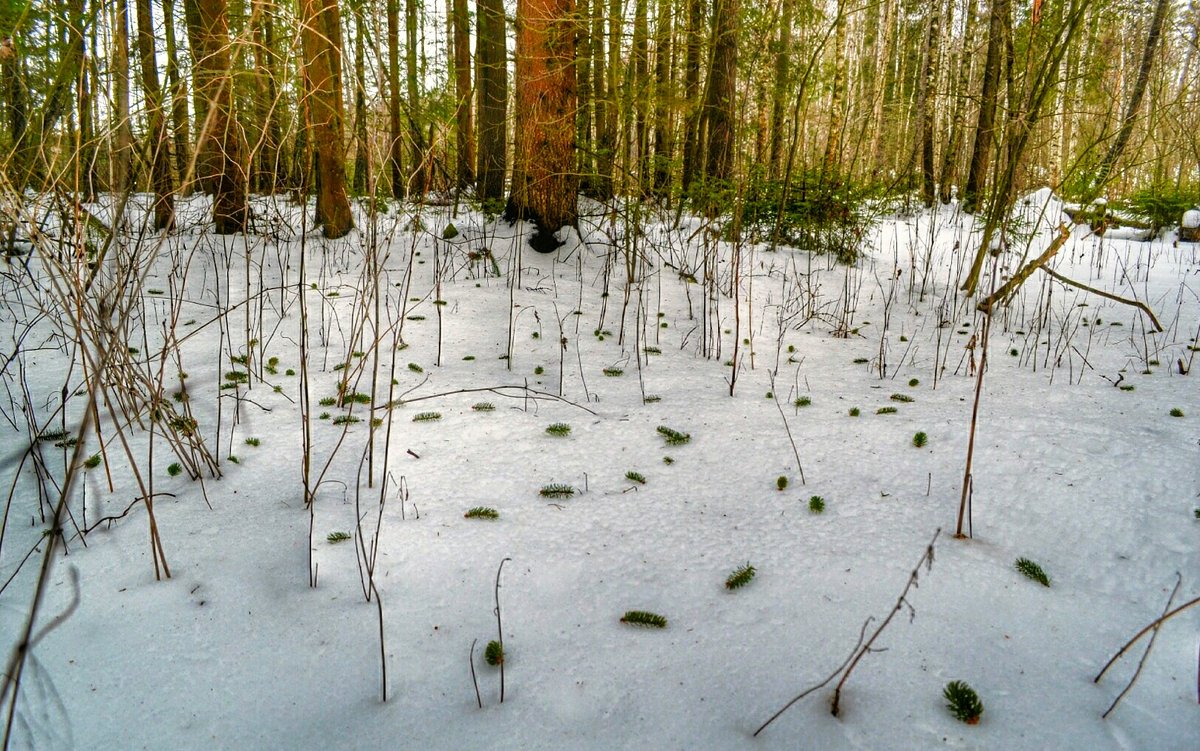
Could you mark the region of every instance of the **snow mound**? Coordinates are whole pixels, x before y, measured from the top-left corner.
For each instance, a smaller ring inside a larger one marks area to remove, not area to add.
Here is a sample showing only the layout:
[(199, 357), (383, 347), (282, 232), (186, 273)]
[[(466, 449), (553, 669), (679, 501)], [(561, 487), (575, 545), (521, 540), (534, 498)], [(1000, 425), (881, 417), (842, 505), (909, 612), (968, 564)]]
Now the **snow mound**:
[(1064, 202), (1054, 194), (1050, 187), (1043, 187), (1020, 198), (1014, 204), (1013, 215), (1025, 230), (1036, 236), (1045, 233), (1055, 233), (1061, 223), (1068, 221)]
[(1194, 209), (1185, 210), (1181, 223), (1181, 227), (1187, 229), (1195, 229), (1200, 228), (1200, 210)]

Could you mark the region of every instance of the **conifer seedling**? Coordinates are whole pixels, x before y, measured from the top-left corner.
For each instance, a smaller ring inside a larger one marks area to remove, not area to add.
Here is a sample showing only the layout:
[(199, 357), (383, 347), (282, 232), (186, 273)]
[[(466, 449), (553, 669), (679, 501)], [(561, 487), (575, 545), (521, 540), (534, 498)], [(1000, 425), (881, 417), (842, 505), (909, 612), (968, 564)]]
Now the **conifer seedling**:
[(653, 612), (632, 610), (626, 612), (620, 620), (624, 623), (632, 625), (664, 629), (667, 625), (667, 618)]
[(1015, 568), (1023, 575), (1028, 578), (1041, 584), (1046, 587), (1050, 587), (1050, 579), (1040, 565), (1024, 557), (1019, 557), (1015, 563)]
[(945, 686), (943, 694), (947, 702), (947, 706), (958, 720), (971, 725), (978, 724), (979, 720), (984, 708), (976, 692), (966, 682), (954, 680), (950, 682)]
[(727, 578), (725, 582), (725, 586), (728, 590), (732, 590), (740, 588), (750, 583), (756, 575), (756, 569), (747, 562), (733, 571)]

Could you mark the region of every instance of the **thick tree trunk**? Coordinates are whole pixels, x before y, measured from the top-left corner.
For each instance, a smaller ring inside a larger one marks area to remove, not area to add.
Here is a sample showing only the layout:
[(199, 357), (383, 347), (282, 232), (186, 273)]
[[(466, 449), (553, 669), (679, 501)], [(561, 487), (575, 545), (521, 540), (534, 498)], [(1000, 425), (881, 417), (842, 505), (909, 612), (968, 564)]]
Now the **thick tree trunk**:
[(671, 162), (674, 140), (672, 134), (669, 102), (673, 99), (671, 53), (672, 21), (670, 0), (658, 0), (655, 39), (655, 126), (653, 183), (652, 188), (654, 195), (661, 198), (669, 196), (670, 190)]
[(179, 193), (183, 195), (190, 193), (188, 174), (191, 163), (191, 139), (189, 123), (186, 80), (179, 73), (177, 42), (175, 30), (173, 0), (163, 0), (164, 29), (167, 55), (166, 68), (166, 78), (170, 93), (175, 168), (179, 182)]
[(943, 204), (949, 204), (952, 196), (952, 187), (956, 179), (963, 135), (966, 129), (965, 120), (965, 112), (970, 82), (971, 61), (973, 57), (976, 15), (974, 2), (967, 2), (966, 6), (962, 47), (959, 52), (959, 65), (956, 88), (950, 93), (954, 104), (951, 118), (950, 131), (943, 156), (940, 178), (940, 199)]
[(506, 145), (506, 133), (508, 82), (506, 57), (505, 18), (502, 0), (477, 0), (477, 43), (476, 60), (478, 68), (477, 78), (478, 136), (477, 193), (483, 201), (498, 201), (504, 197), (504, 183), (507, 166)]
[[(836, 173), (840, 168), (842, 133), (845, 124), (844, 109), (846, 82), (846, 68), (845, 51), (847, 31), (846, 13), (844, 6), (845, 0), (838, 0), (834, 39), (834, 76), (830, 101), (829, 126), (823, 162), (824, 170), (828, 173)], [(882, 118), (879, 122), (881, 128)]]
[(969, 165), (969, 171), (961, 202), (965, 211), (975, 212), (979, 204), (979, 195), (984, 189), (994, 135), (997, 100), (1000, 78), (1006, 20), (1010, 12), (1010, 0), (992, 0), (988, 33), (988, 43), (974, 144)]
[(246, 194), (248, 176), (245, 140), (235, 116), (226, 0), (184, 0), (194, 11), (186, 14), (190, 23), (194, 20), (195, 25), (189, 28), (189, 37), (195, 63), (193, 84), (198, 96), (205, 104), (205, 119), (200, 123), (197, 146), (197, 181), (205, 191), (213, 195), (213, 213), (215, 229), (218, 234), (232, 234), (246, 229), (248, 217)]
[(782, 0), (781, 16), (775, 52), (774, 77), (771, 114), (768, 172), (770, 181), (779, 180), (784, 150), (784, 130), (790, 87), (790, 69), (792, 38), (793, 8), (795, 0)]
[(922, 57), (922, 65), (919, 100), (920, 120), (920, 141), (922, 184), (922, 199), (926, 207), (932, 207), (935, 197), (934, 141), (936, 105), (935, 77), (936, 73), (936, 59), (939, 45), (940, 27), (940, 4), (935, 0), (930, 7), (927, 32)]
[(277, 100), (276, 57), (272, 11), (274, 6), (266, 0), (253, 0), (252, 22), (255, 92), (254, 101), (259, 137), (255, 149), (255, 166), (254, 183), (257, 190), (267, 193), (273, 193), (279, 185), (281, 140), (279, 117), (280, 104)]
[(130, 106), (128, 4), (127, 0), (117, 0), (115, 6), (113, 49), (112, 54), (114, 141), (111, 156), (111, 167), (110, 190), (117, 193), (123, 193), (132, 188), (133, 139), (130, 118)]
[(405, 0), (405, 19), (406, 41), (405, 60), (407, 99), (407, 117), (409, 125), (410, 155), (409, 185), (412, 193), (418, 197), (424, 196), (428, 189), (428, 166), (426, 160), (424, 138), (421, 128), (418, 61), (418, 43), (419, 9), (417, 0)]
[(684, 86), (684, 98), (686, 105), (684, 144), (682, 172), (682, 186), (685, 193), (689, 191), (696, 179), (703, 159), (701, 146), (700, 129), (702, 110), (700, 83), (703, 12), (703, 0), (687, 0), (688, 19), (686, 36)]
[(388, 167), (391, 179), (393, 198), (402, 199), (406, 196), (406, 183), (403, 171), (403, 131), (400, 102), (401, 92), (400, 88), (399, 15), (399, 0), (386, 0), (388, 58), (388, 67), (387, 71), (388, 87), (389, 132)]
[(169, 229), (174, 221), (174, 183), (171, 172), (169, 145), (167, 134), (162, 91), (158, 77), (151, 0), (136, 0), (137, 36), (137, 46), (142, 77), (142, 84), (145, 100), (149, 134), (151, 180), (154, 187), (154, 225), (157, 230)]
[(733, 174), (736, 112), (739, 0), (717, 0), (713, 28), (713, 51), (707, 91), (706, 107), (708, 124), (707, 154), (705, 164), (705, 175), (710, 180), (728, 180)]
[(576, 104), (574, 17), (575, 0), (518, 0), (517, 13), (518, 24), (516, 70), (516, 121), (521, 124), (517, 129), (513, 182), (506, 213), (509, 219), (523, 219), (533, 222), (538, 229), (530, 244), (541, 252), (549, 252), (559, 245), (553, 233), (563, 226), (574, 226), (577, 221), (578, 175), (575, 168), (574, 119)]
[(367, 139), (366, 77), (365, 68), (366, 26), (364, 22), (362, 4), (357, 2), (353, 7), (355, 27), (354, 62), (354, 78), (355, 84), (354, 97), (354, 136), (355, 152), (352, 190), (355, 195), (361, 196), (367, 193), (369, 184), (368, 148)]
[(346, 190), (343, 151), (343, 108), (341, 92), (341, 41), (339, 11), (336, 0), (300, 0), (301, 37), (304, 55), (304, 65), (308, 83), (309, 135), (316, 155), (317, 214), (326, 238), (337, 238), (345, 235), (354, 227)]
[(471, 104), (472, 100), (470, 34), (467, 0), (452, 0), (456, 111), (456, 181), (459, 188), (465, 188), (474, 182), (475, 149), (474, 144), (474, 123)]

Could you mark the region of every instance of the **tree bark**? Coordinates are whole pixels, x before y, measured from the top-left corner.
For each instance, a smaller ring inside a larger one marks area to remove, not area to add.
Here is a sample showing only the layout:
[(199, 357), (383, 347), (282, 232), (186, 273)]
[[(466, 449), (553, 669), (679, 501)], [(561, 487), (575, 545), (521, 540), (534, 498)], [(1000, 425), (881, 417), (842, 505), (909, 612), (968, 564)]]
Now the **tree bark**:
[(474, 182), (475, 149), (474, 144), (474, 122), (471, 104), (472, 98), (470, 35), (467, 0), (453, 0), (454, 57), (455, 75), (456, 117), (456, 181), (459, 188), (465, 188)]
[(988, 33), (988, 43), (974, 144), (970, 161), (968, 175), (962, 198), (963, 207), (966, 212), (975, 212), (979, 204), (979, 195), (985, 186), (994, 134), (995, 115), (1000, 78), (1006, 20), (1010, 12), (1010, 0), (992, 0)]
[(739, 0), (716, 0), (713, 28), (713, 51), (705, 104), (708, 126), (707, 151), (705, 163), (705, 175), (711, 181), (727, 180), (731, 177), (734, 159), (736, 112)]
[(142, 77), (142, 87), (145, 94), (149, 136), (151, 180), (155, 191), (154, 210), (154, 228), (160, 230), (168, 229), (174, 224), (174, 183), (171, 172), (170, 155), (163, 103), (163, 95), (158, 76), (151, 0), (136, 0), (135, 4), (137, 23), (137, 46)]
[(684, 72), (684, 98), (686, 105), (684, 146), (682, 172), (682, 186), (685, 193), (689, 191), (696, 179), (703, 159), (701, 147), (700, 128), (702, 109), (700, 81), (703, 15), (703, 0), (687, 0), (688, 19), (687, 24)]
[(516, 105), (515, 119), (521, 126), (517, 128), (513, 183), (505, 215), (510, 219), (523, 219), (533, 222), (538, 230), (529, 242), (538, 252), (549, 252), (561, 245), (553, 236), (560, 227), (576, 225), (577, 218), (578, 175), (575, 168), (574, 116), (577, 103), (575, 72), (574, 0), (518, 0), (517, 13)]
[(507, 166), (506, 133), (508, 86), (504, 9), (502, 0), (477, 0), (477, 104), (479, 117), (477, 162), (477, 192), (480, 199), (486, 201), (498, 201), (504, 197), (504, 185)]
[(300, 0), (301, 37), (308, 88), (309, 134), (316, 155), (317, 215), (325, 237), (333, 239), (344, 236), (353, 228), (353, 223), (346, 187), (343, 151), (343, 106), (341, 92), (341, 42), (339, 10), (336, 0)]
[(1114, 166), (1127, 147), (1148, 83), (1159, 39), (1169, 4), (1167, 0), (1156, 0), (1155, 8), (1139, 68), (1126, 110), (1116, 136), (1097, 169), (1086, 198), (1090, 201), (1102, 190)]
[(355, 97), (354, 102), (354, 136), (355, 152), (352, 190), (355, 195), (362, 196), (368, 191), (369, 181), (366, 91), (365, 55), (366, 39), (366, 25), (364, 21), (362, 3), (355, 3), (353, 7), (355, 31), (354, 60)]
[(406, 196), (406, 184), (403, 171), (403, 130), (400, 102), (401, 95), (399, 70), (400, 66), (399, 37), (399, 0), (386, 0), (388, 59), (387, 79), (388, 83), (389, 141), (387, 162), (391, 180), (393, 198), (402, 199)]
[(940, 29), (940, 2), (935, 0), (930, 7), (927, 32), (922, 55), (923, 62), (921, 75), (919, 101), (920, 117), (920, 139), (922, 186), (922, 200), (926, 207), (932, 207), (935, 199), (934, 135), (935, 127), (935, 97), (936, 56), (938, 52)]
[(670, 195), (671, 162), (674, 143), (669, 103), (673, 97), (672, 80), (671, 38), (673, 29), (670, 0), (658, 0), (655, 39), (655, 122), (654, 161), (652, 193), (661, 199)]
[(173, 0), (163, 0), (164, 30), (167, 56), (166, 67), (166, 80), (170, 90), (171, 112), (175, 167), (179, 182), (179, 193), (184, 196), (191, 192), (188, 183), (188, 174), (191, 163), (191, 140), (187, 99), (188, 95), (186, 80), (179, 73), (177, 42), (175, 30)]
[(230, 42), (227, 21), (228, 12), (226, 0), (184, 0), (194, 11), (187, 14), (190, 25), (189, 36), (194, 64), (194, 88), (205, 105), (205, 117), (200, 125), (197, 146), (197, 180), (202, 189), (213, 196), (213, 212), (215, 231), (220, 234), (232, 234), (246, 229), (248, 217), (246, 197), (247, 179), (246, 149), (244, 136), (237, 123), (234, 106)]
[(419, 197), (424, 196), (428, 189), (428, 167), (425, 154), (424, 137), (421, 130), (420, 113), (418, 58), (418, 43), (419, 9), (417, 0), (405, 0), (405, 21), (406, 39), (405, 60), (407, 99), (407, 117), (409, 124), (410, 140), (409, 185), (412, 193)]
[(111, 158), (111, 175), (110, 190), (120, 194), (132, 188), (133, 142), (130, 115), (128, 5), (127, 0), (117, 0), (115, 6), (113, 49), (112, 53), (114, 140)]
[(768, 164), (768, 174), (771, 181), (778, 181), (784, 150), (784, 138), (785, 118), (789, 99), (793, 12), (794, 0), (782, 0), (781, 14), (775, 52), (774, 71)]

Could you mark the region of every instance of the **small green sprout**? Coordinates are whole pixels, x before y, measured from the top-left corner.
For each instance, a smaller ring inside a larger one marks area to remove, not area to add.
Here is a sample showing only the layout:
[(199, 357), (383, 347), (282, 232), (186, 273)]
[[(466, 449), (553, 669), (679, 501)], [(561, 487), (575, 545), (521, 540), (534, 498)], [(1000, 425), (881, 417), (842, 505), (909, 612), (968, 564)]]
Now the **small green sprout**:
[(505, 656), (503, 648), (499, 641), (493, 640), (486, 645), (484, 652), (484, 658), (486, 663), (491, 666), (499, 666), (505, 662)]
[(543, 486), (539, 491), (539, 496), (554, 498), (565, 498), (573, 496), (577, 492), (574, 487), (566, 484), (558, 483), (552, 483)]
[(568, 423), (553, 423), (546, 427), (545, 432), (551, 436), (560, 437), (566, 437), (570, 435), (571, 431), (571, 427)]
[(181, 474), (183, 470), (181, 465), (177, 462), (168, 465), (167, 472), (169, 476), (173, 477), (177, 476)]
[(1023, 557), (1019, 557), (1015, 562), (1015, 568), (1023, 575), (1028, 578), (1041, 584), (1046, 587), (1050, 587), (1050, 579), (1041, 567), (1033, 561)]
[(490, 412), (495, 410), (494, 404), (487, 402), (478, 402), (472, 406), (472, 410), (478, 412)]
[(914, 401), (913, 397), (903, 394), (895, 393), (890, 396), (890, 400), (902, 403), (909, 403)]
[(486, 519), (493, 520), (499, 518), (499, 513), (495, 508), (478, 506), (470, 509), (464, 514), (464, 518), (473, 519)]
[(666, 426), (657, 426), (657, 432), (665, 438), (668, 445), (680, 445), (687, 444), (691, 439), (690, 434), (685, 433), (678, 431)]
[(640, 484), (645, 484), (646, 480), (645, 476), (638, 472), (630, 470), (625, 473), (625, 478), (630, 481)]
[(652, 612), (644, 611), (632, 610), (626, 612), (622, 618), (620, 619), (622, 623), (633, 625), (664, 629), (667, 625), (667, 619), (660, 615)]
[(101, 462), (101, 458), (99, 454), (91, 456), (84, 461), (84, 467), (90, 469), (95, 468), (99, 466)]
[(788, 485), (788, 479), (785, 475), (780, 475), (777, 479), (775, 483), (778, 491), (782, 491), (786, 489)]
[(738, 589), (750, 583), (756, 575), (756, 569), (748, 563), (734, 570), (728, 577), (725, 582), (725, 587), (730, 590)]
[(983, 705), (977, 694), (967, 683), (958, 680), (949, 682), (945, 687), (943, 694), (947, 702), (947, 706), (958, 720), (971, 725), (977, 724), (984, 709)]
[(1172, 408), (1169, 413), (1171, 417), (1184, 417), (1184, 412), (1179, 408)]
[(926, 445), (928, 438), (926, 432), (918, 432), (913, 435), (912, 442), (913, 446), (920, 449)]
[(812, 404), (811, 398), (807, 396), (801, 396), (796, 398), (794, 402), (794, 406), (798, 408), (807, 407)]
[(249, 437), (245, 439), (245, 444), (254, 447), (260, 446), (260, 439), (256, 437)]
[(615, 367), (609, 367), (602, 370), (603, 374), (608, 377), (618, 377), (623, 375), (623, 369)]
[(860, 408), (856, 407), (851, 407), (848, 412), (849, 416), (856, 417), (860, 416), (861, 412)]
[(441, 412), (422, 412), (413, 416), (412, 421), (415, 422), (430, 422), (440, 420), (442, 416)]
[(811, 513), (816, 514), (822, 514), (826, 507), (826, 503), (822, 496), (818, 495), (814, 495), (810, 497), (808, 506)]
[(346, 541), (352, 539), (351, 535), (342, 531), (337, 531), (327, 534), (327, 543), (334, 544)]

